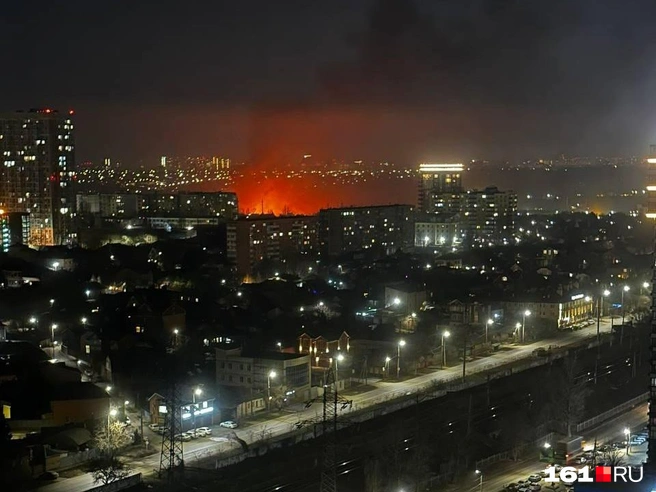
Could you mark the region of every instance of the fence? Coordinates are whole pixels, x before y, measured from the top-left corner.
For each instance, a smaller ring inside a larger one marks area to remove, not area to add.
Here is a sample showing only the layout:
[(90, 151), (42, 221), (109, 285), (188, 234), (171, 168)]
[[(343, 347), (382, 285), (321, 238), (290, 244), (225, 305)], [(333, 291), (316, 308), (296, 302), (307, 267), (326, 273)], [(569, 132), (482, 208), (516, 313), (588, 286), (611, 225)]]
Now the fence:
[(644, 393), (626, 402), (603, 413), (583, 422), (579, 423), (576, 427), (576, 432), (579, 433), (584, 430), (602, 423), (611, 418), (633, 408), (634, 407), (647, 401), (649, 397), (649, 393)]
[(59, 462), (55, 469), (59, 470), (63, 470), (75, 467), (92, 459), (96, 458), (99, 454), (98, 450), (94, 448), (89, 450), (73, 453), (69, 453), (65, 455), (61, 455)]
[(142, 482), (142, 477), (141, 473), (137, 473), (139, 474), (132, 475), (123, 479), (117, 480), (108, 484), (95, 487), (88, 489), (87, 488), (87, 492), (114, 492), (130, 488), (136, 486)]
[(524, 453), (531, 448), (535, 448), (536, 449), (544, 444), (544, 443), (553, 441), (554, 433), (552, 432), (531, 442), (523, 444), (515, 449), (495, 454), (478, 461), (474, 464), (477, 470), (487, 465), (501, 461), (512, 459)]

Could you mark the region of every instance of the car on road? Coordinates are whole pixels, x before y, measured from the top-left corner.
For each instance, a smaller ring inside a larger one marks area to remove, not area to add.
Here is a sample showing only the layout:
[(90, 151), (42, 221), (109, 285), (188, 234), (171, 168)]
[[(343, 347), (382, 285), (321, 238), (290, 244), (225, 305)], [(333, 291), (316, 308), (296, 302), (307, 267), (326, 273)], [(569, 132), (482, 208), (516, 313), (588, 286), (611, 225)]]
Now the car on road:
[(161, 428), (162, 428), (159, 424), (155, 423), (152, 423), (147, 426), (153, 431), (156, 432)]
[(538, 474), (533, 474), (528, 477), (528, 481), (531, 482), (535, 482), (533, 483), (539, 482), (542, 480), (542, 476)]
[(188, 441), (192, 440), (191, 439), (191, 435), (190, 437), (187, 433), (184, 433), (180, 434), (176, 434), (174, 437), (175, 440)]
[(189, 440), (196, 439), (197, 437), (195, 433), (190, 431), (186, 431), (188, 432), (183, 432), (182, 435), (183, 440)]
[(220, 427), (228, 428), (230, 429), (234, 429), (238, 427), (238, 425), (236, 422), (232, 421), (224, 421), (219, 424)]
[(208, 427), (201, 427), (195, 430), (198, 432), (204, 433), (203, 434), (204, 436), (211, 435), (212, 433), (212, 429)]

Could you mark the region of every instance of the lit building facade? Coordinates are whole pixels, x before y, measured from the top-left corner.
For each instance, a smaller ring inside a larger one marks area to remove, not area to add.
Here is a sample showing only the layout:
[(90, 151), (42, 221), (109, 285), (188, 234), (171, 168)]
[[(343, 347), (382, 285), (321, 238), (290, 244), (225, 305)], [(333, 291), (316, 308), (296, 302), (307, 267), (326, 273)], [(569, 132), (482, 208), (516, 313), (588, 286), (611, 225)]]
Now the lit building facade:
[(250, 353), (239, 348), (231, 349), (224, 349), (216, 348), (216, 385), (247, 388), (254, 392), (265, 392), (270, 389), (274, 392), (279, 388), (283, 387), (286, 392), (304, 399), (309, 397), (311, 370), (309, 354), (299, 354), (279, 352), (267, 353)]
[[(648, 429), (649, 435), (647, 457), (647, 462), (652, 472), (656, 462), (656, 254), (652, 261), (652, 292), (651, 315), (651, 337), (650, 342), (651, 348), (650, 371), (649, 408)], [(646, 189), (647, 193), (647, 204), (646, 217), (650, 219), (656, 219), (656, 145), (650, 145), (650, 156), (647, 160), (648, 168), (648, 181)], [(656, 235), (653, 243), (656, 245)]]
[(501, 191), (495, 187), (489, 187), (482, 191), (476, 190), (468, 191), (465, 196), (464, 212), (461, 216), (461, 221), (464, 233), (474, 242), (499, 244), (510, 242), (513, 238), (518, 199), (516, 193), (512, 191)]
[(271, 260), (285, 262), (295, 258), (306, 256), (311, 257), (318, 253), (317, 216), (291, 216), (253, 215), (240, 218), (227, 224), (227, 257), (235, 263), (238, 275), (244, 276), (251, 274), (256, 264), (264, 260)]
[(417, 219), (414, 225), (414, 246), (424, 248), (447, 247), (451, 248), (460, 242), (460, 226), (457, 220), (458, 215), (436, 215), (425, 214)]
[(376, 206), (324, 209), (319, 211), (319, 240), (321, 253), (329, 256), (369, 249), (378, 249), (387, 254), (394, 254), (398, 249), (405, 250), (411, 248), (414, 242), (414, 206), (401, 204)]
[(464, 172), (464, 168), (463, 164), (458, 163), (456, 164), (420, 164), (419, 171), (418, 210), (423, 212), (434, 213), (433, 206), (433, 198), (435, 194), (439, 195), (444, 194), (449, 195), (462, 193), (463, 189), (462, 182), (462, 176)]
[(181, 192), (174, 194), (150, 193), (102, 193), (80, 194), (76, 196), (77, 209), (81, 217), (87, 220), (93, 217), (99, 217), (106, 220), (127, 219), (142, 217), (175, 217), (179, 218), (196, 217), (211, 217), (226, 220), (233, 220), (237, 218), (238, 205), (237, 196), (234, 192)]
[(69, 243), (73, 238), (71, 234), (71, 225), (75, 214), (70, 185), (75, 181), (75, 148), (73, 112), (62, 113), (48, 108), (21, 112), (0, 114), (0, 152), (2, 159), (0, 170), (0, 208), (8, 212), (27, 212), (30, 218), (30, 232), (29, 245), (42, 246)]

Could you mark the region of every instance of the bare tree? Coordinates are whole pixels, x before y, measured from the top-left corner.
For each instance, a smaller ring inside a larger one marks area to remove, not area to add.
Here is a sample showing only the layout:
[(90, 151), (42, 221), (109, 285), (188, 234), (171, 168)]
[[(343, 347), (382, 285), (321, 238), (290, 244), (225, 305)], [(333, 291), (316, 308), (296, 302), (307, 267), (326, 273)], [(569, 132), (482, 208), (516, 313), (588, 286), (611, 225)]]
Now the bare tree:
[(102, 456), (92, 461), (90, 465), (91, 473), (95, 484), (99, 484), (106, 485), (115, 481), (124, 479), (129, 476), (131, 470), (128, 465), (121, 460), (116, 456), (102, 455)]
[(98, 427), (93, 441), (100, 452), (100, 456), (92, 461), (89, 468), (94, 479), (94, 483), (100, 483), (105, 485), (128, 476), (130, 472), (128, 465), (119, 459), (118, 455), (121, 449), (133, 442), (132, 434), (122, 425), (118, 422), (112, 422), (105, 426)]
[(129, 431), (120, 422), (112, 422), (105, 426), (100, 426), (96, 431), (94, 439), (94, 444), (103, 455), (116, 456), (119, 451), (133, 442), (133, 437)]
[(577, 361), (575, 356), (565, 359), (560, 371), (553, 379), (554, 388), (552, 404), (553, 416), (554, 420), (561, 422), (568, 436), (572, 436), (572, 428), (583, 418), (585, 410), (585, 402), (589, 391), (586, 387), (587, 378), (577, 374)]
[(601, 460), (608, 466), (625, 466), (626, 462), (623, 452), (618, 449), (611, 449), (601, 454), (603, 455)]

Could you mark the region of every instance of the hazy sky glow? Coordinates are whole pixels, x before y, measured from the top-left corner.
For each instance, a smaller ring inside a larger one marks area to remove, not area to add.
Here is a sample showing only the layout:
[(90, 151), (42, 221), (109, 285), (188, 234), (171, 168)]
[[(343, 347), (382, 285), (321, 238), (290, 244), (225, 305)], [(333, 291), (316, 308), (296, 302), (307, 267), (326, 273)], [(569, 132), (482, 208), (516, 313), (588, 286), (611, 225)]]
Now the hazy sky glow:
[(654, 69), (656, 1), (644, 0), (557, 0), (546, 2), (519, 0), (336, 0), (328, 2), (249, 0), (184, 2), (164, 0), (156, 3), (121, 0), (103, 2), (72, 0), (57, 2), (36, 0), (32, 2), (7, 2), (0, 16), (0, 39), (6, 76), (0, 80), (0, 107), (7, 110), (43, 106), (77, 110), (79, 159), (98, 159), (108, 154), (126, 160), (151, 159), (160, 154), (225, 154), (266, 164), (295, 160), (304, 152), (329, 157), (397, 160), (410, 163), (420, 160), (486, 157), (532, 157), (562, 152), (592, 154), (642, 154), (656, 138), (650, 87), (654, 85)]

